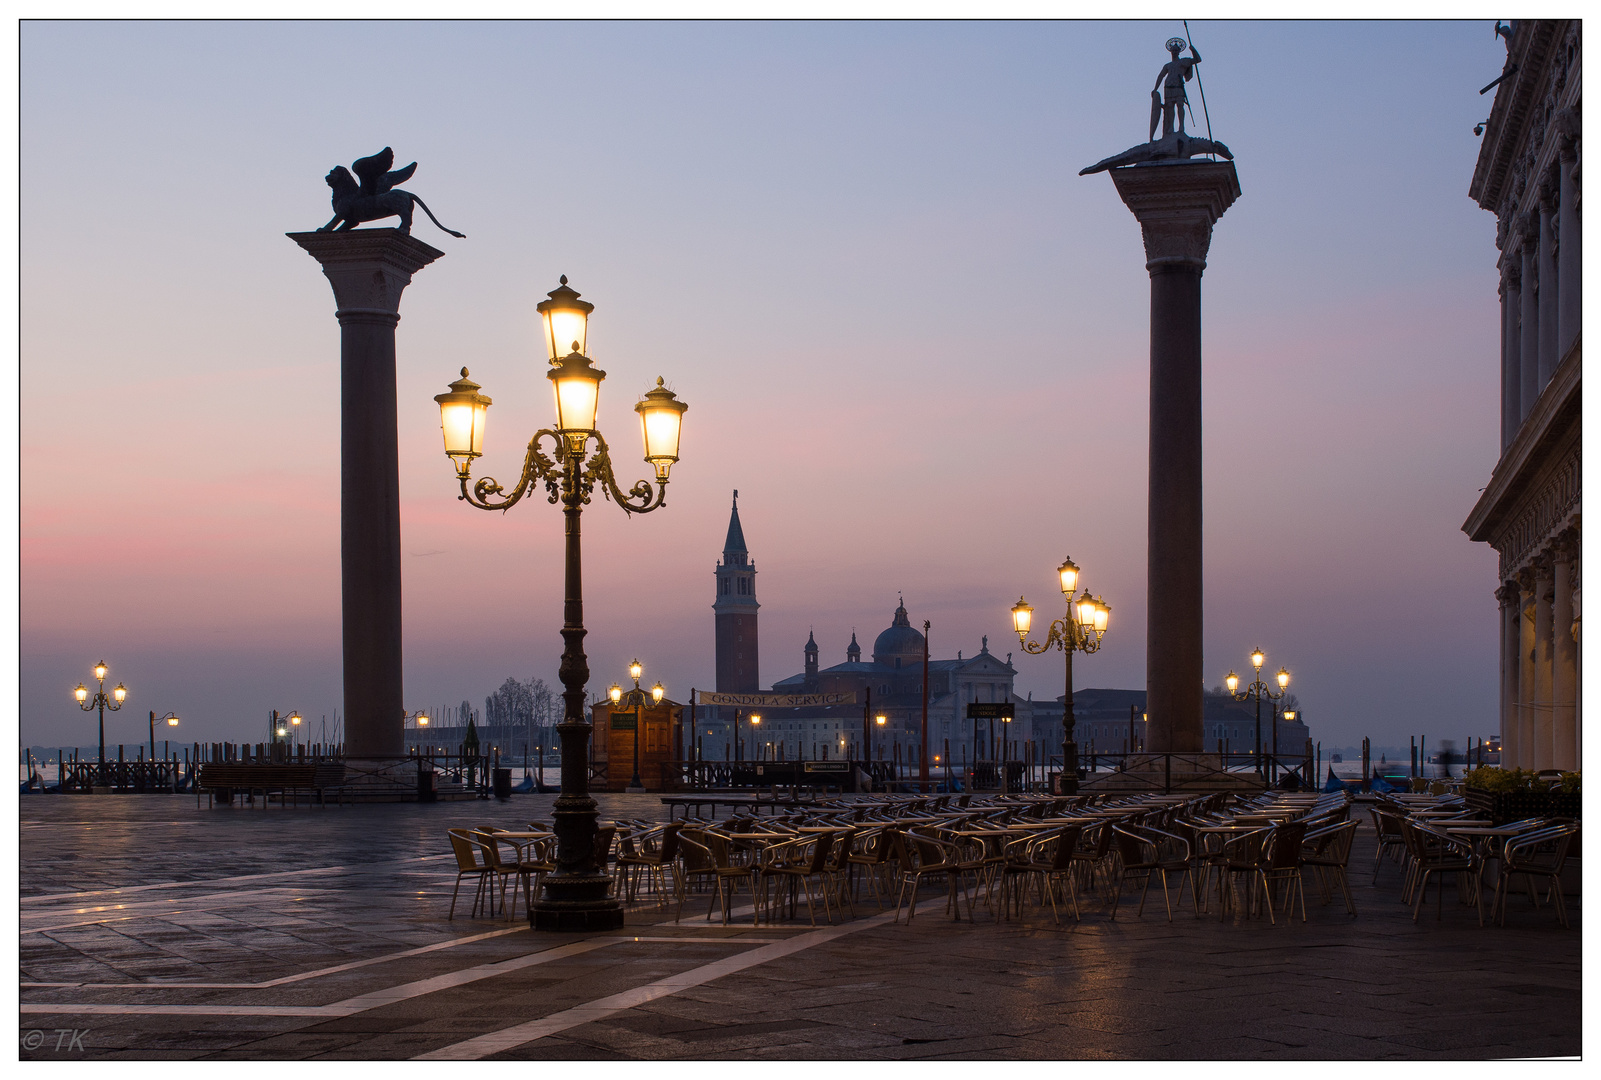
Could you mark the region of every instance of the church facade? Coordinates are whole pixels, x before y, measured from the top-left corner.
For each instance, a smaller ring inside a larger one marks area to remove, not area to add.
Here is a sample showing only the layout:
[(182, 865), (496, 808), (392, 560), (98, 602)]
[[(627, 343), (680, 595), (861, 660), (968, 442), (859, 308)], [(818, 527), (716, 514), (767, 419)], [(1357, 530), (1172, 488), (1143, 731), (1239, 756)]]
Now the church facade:
[[(715, 706), (698, 708), (694, 737), (705, 756), (720, 758), (735, 739), (741, 744), (736, 756), (795, 759), (894, 758), (916, 761), (921, 742), (925, 639), (901, 600), (866, 658), (853, 630), (842, 662), (823, 667), (814, 633), (801, 648), (801, 672), (774, 682), (769, 692), (782, 695), (855, 694), (855, 703), (774, 708)], [(928, 661), (929, 761), (942, 769), (947, 752), (955, 762), (988, 759), (1003, 751), (1003, 742), (1018, 744), (1032, 738), (1031, 702), (1014, 698), (1016, 671), (1010, 660), (990, 653), (986, 637), (974, 655)], [(724, 693), (759, 692), (755, 572), (737, 511), (737, 492), (720, 563), (716, 565), (715, 628), (717, 691)], [(967, 702), (1014, 702), (1014, 722), (981, 722), (975, 738), (974, 723), (965, 719)]]

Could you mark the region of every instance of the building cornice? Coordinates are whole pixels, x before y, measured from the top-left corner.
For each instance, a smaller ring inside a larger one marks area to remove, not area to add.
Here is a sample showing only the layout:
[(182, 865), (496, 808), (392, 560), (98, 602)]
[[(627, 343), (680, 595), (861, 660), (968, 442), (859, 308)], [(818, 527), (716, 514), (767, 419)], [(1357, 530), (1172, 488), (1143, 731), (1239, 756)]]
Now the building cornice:
[(1491, 479), (1462, 528), (1472, 541), (1494, 543), (1508, 517), (1517, 510), (1523, 494), (1532, 486), (1537, 472), (1546, 465), (1555, 442), (1567, 435), (1570, 420), (1578, 420), (1581, 408), (1582, 339), (1577, 337), (1493, 471)]
[(1534, 20), (1517, 20), (1508, 51), (1508, 64), (1517, 64), (1517, 71), (1497, 88), (1469, 191), (1470, 197), (1486, 210), (1496, 213), (1514, 164), (1529, 132), (1528, 117), (1538, 103), (1546, 83), (1551, 49), (1566, 27), (1566, 20)]

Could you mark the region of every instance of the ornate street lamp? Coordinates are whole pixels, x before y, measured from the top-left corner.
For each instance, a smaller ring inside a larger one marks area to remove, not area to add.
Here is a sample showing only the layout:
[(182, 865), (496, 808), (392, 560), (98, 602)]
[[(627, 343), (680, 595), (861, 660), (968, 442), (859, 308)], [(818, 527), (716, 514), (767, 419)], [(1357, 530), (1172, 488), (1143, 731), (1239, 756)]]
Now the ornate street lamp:
[(109, 699), (104, 689), (104, 681), (109, 669), (102, 661), (94, 666), (93, 673), (97, 681), (97, 689), (91, 698), (90, 692), (82, 682), (73, 691), (76, 700), (84, 711), (97, 711), (99, 724), (99, 762), (97, 771), (100, 778), (100, 786), (105, 786), (105, 773), (106, 761), (104, 727), (104, 712), (108, 709), (115, 711), (121, 708), (129, 692), (120, 682), (113, 690)]
[(170, 711), (162, 717), (157, 717), (153, 710), (149, 712), (150, 760), (155, 761), (155, 752), (154, 729), (157, 720), (165, 721), (169, 727), (179, 726), (180, 718)]
[(880, 713), (875, 716), (875, 722), (879, 730), (883, 729), (887, 723), (887, 715)]
[[(615, 683), (608, 688), (608, 695), (613, 707), (611, 716), (615, 717), (619, 711), (634, 711), (633, 741), (633, 775), (627, 790), (643, 794), (645, 790), (640, 777), (640, 733), (642, 721), (642, 710), (647, 694), (640, 686), (640, 679), (643, 673), (643, 665), (636, 659), (629, 665), (629, 674), (634, 682), (634, 688), (626, 693), (619, 684)], [(659, 681), (647, 692), (653, 704), (659, 704), (665, 695), (665, 689)], [(630, 704), (624, 707), (619, 704), (626, 695)]]
[[(1253, 681), (1242, 691), (1238, 690), (1239, 676), (1231, 670), (1224, 679), (1228, 692), (1235, 701), (1255, 700), (1255, 748), (1256, 770), (1267, 783), (1267, 775), (1262, 758), (1261, 719), (1261, 702), (1265, 699), (1271, 702), (1276, 702), (1285, 696), (1291, 677), (1289, 672), (1282, 667), (1275, 676), (1279, 689), (1276, 694), (1260, 680), (1261, 668), (1265, 660), (1265, 655), (1259, 648), (1252, 651), (1250, 658), (1255, 673)], [(1277, 725), (1275, 721), (1273, 736), (1273, 752), (1275, 767), (1277, 751)]]
[[(625, 493), (615, 480), (607, 442), (596, 428), (599, 387), (605, 376), (586, 356), (587, 319), (594, 305), (582, 300), (562, 276), (560, 286), (536, 307), (542, 318), (557, 415), (556, 427), (537, 431), (528, 444), (521, 475), (510, 493), (492, 478), (471, 481), (472, 461), (483, 452), (484, 421), (490, 401), (464, 373), (447, 394), (438, 395), (446, 453), (456, 467), (462, 500), (482, 510), (505, 510), (516, 503), (534, 486), (542, 484), (549, 503), (561, 503), (566, 521), (564, 645), (559, 671), (564, 690), (564, 718), (557, 728), (562, 740), (561, 792), (554, 809), (558, 870), (544, 879), (544, 897), (530, 907), (530, 919), (535, 928), (566, 931), (614, 929), (623, 926), (623, 906), (609, 894), (611, 880), (596, 858), (597, 806), (588, 789), (590, 725), (584, 716), (589, 672), (584, 651), (580, 518), (595, 486), (627, 513), (648, 513), (663, 506), (670, 468), (677, 461), (683, 414), (688, 407), (661, 380), (634, 406), (641, 419), (646, 461), (656, 470), (656, 491), (642, 479)], [(549, 439), (549, 454), (541, 446)]]
[(752, 735), (752, 751), (751, 760), (756, 760), (756, 755), (759, 748), (759, 727), (762, 721), (761, 715), (753, 713), (749, 718)]
[(1044, 644), (1028, 641), (1033, 610), (1022, 597), (1012, 609), (1014, 629), (1024, 650), (1031, 654), (1045, 653), (1054, 645), (1063, 651), (1065, 658), (1064, 731), (1062, 788), (1064, 795), (1077, 793), (1077, 751), (1074, 735), (1075, 726), (1072, 665), (1074, 652), (1081, 651), (1087, 654), (1098, 651), (1109, 622), (1110, 607), (1086, 588), (1075, 602), (1073, 594), (1078, 585), (1079, 569), (1068, 557), (1058, 569), (1060, 586), (1068, 607), (1067, 615), (1051, 623)]

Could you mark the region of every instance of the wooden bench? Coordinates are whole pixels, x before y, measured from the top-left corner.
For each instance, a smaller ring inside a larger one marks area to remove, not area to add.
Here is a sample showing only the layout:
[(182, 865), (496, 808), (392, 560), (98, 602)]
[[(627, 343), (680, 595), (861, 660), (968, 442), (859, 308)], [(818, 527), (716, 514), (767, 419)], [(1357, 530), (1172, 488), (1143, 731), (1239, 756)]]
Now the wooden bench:
[(282, 797), (291, 792), (306, 791), (316, 792), (318, 804), (324, 804), (326, 789), (341, 787), (345, 776), (344, 764), (325, 762), (291, 763), (206, 762), (201, 764), (196, 786), (197, 806), (202, 790), (210, 798), (215, 795), (222, 797), (222, 801), (231, 801), (233, 791), (243, 791), (248, 797), (258, 790), (262, 792), (264, 805), (270, 793), (276, 792)]

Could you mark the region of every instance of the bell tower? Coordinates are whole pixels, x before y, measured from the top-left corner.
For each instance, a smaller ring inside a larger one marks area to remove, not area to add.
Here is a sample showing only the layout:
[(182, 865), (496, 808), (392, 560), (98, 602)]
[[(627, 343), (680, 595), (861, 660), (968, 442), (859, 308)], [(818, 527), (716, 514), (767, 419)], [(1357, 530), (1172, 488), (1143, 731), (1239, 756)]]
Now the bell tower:
[(715, 611), (716, 688), (719, 693), (745, 693), (759, 691), (757, 619), (758, 604), (755, 595), (754, 581), (756, 570), (750, 559), (737, 509), (736, 489), (721, 562), (715, 567), (716, 587)]

